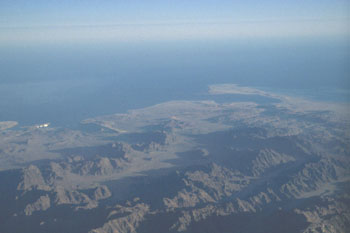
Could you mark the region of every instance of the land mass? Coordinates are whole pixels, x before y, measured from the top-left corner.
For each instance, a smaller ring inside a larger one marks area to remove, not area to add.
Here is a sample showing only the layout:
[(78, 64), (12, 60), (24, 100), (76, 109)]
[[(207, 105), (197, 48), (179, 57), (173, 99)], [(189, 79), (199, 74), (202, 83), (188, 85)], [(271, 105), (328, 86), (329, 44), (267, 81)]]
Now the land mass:
[(95, 233), (120, 232), (310, 232), (348, 232), (350, 228), (350, 158), (350, 124), (347, 110), (338, 105), (312, 102), (301, 99), (270, 93), (256, 89), (229, 84), (209, 86), (209, 92), (213, 95), (256, 95), (275, 99), (271, 103), (245, 102), (229, 102), (219, 103), (211, 99), (199, 101), (172, 101), (140, 109), (131, 110), (126, 113), (96, 117), (84, 120), (79, 129), (47, 127), (14, 127), (17, 122), (0, 122), (0, 205), (0, 219), (4, 220), (0, 227), (0, 232), (70, 232), (74, 233), (87, 232)]

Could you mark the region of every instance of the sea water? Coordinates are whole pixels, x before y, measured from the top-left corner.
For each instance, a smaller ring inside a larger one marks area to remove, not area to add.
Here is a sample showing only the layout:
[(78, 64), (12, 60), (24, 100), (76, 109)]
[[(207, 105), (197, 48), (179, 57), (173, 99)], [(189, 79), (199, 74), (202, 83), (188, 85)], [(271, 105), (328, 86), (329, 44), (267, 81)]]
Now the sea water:
[(194, 41), (154, 42), (107, 44), (52, 45), (12, 46), (0, 47), (0, 121), (10, 120), (17, 121), (23, 126), (49, 122), (57, 126), (71, 126), (87, 118), (108, 114), (121, 113), (131, 109), (140, 108), (171, 100), (194, 100), (213, 99), (219, 102), (230, 101), (273, 101), (265, 98), (254, 96), (227, 96), (215, 97), (208, 95), (208, 84), (232, 83), (290, 95), (301, 96), (308, 99), (332, 102), (350, 103), (349, 90), (350, 84), (349, 43), (345, 41), (325, 40), (293, 40), (257, 41), (253, 40), (241, 41)]

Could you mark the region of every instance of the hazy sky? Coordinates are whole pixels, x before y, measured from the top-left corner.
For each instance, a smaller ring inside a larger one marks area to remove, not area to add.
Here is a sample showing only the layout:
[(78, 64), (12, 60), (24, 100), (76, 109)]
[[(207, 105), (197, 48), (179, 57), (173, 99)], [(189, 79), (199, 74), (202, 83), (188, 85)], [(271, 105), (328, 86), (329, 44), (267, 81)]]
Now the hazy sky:
[(0, 43), (47, 42), (105, 41), (111, 41), (205, 39), (259, 38), (312, 37), (328, 36), (335, 37), (347, 37), (349, 33), (349, 20), (350, 4), (348, 0), (247, 0), (243, 1), (225, 0), (141, 0), (89, 0), (79, 1), (57, 0), (38, 0), (34, 1), (22, 0), (0, 0)]

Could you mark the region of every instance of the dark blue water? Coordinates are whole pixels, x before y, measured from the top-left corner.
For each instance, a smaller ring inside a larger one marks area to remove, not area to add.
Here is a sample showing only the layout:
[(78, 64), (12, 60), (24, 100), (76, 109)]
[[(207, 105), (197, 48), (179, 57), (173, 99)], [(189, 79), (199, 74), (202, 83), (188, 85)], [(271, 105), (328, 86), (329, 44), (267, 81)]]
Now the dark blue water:
[[(349, 54), (349, 43), (342, 41), (328, 40), (296, 41), (233, 41), (209, 42), (205, 41), (191, 42), (141, 43), (74, 45), (46, 45), (27, 47), (0, 47), (0, 120), (17, 120), (22, 125), (27, 125), (48, 122), (58, 125), (69, 126), (89, 117), (125, 111), (171, 100), (210, 99), (207, 93), (208, 85), (220, 83), (234, 83), (242, 85), (263, 88), (293, 95), (301, 95), (307, 98), (333, 102), (349, 102), (350, 73)], [(224, 97), (214, 97), (221, 101), (225, 101)], [(242, 97), (235, 96), (237, 100), (246, 100)]]

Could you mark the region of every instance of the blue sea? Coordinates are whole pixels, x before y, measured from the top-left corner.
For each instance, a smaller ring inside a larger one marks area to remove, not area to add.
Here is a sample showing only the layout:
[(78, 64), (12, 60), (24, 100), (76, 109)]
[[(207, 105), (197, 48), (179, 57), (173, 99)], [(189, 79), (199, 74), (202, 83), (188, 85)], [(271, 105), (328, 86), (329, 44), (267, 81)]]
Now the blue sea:
[[(68, 127), (74, 125), (87, 118), (108, 114), (125, 112), (130, 109), (140, 108), (171, 100), (198, 100), (211, 98), (207, 93), (209, 84), (233, 83), (320, 101), (350, 103), (349, 89), (350, 85), (350, 47), (348, 41), (327, 39), (319, 40), (286, 40), (211, 41), (151, 42), (108, 44), (59, 44), (53, 45), (0, 46), (0, 121), (13, 120), (19, 122), (21, 126), (50, 122), (54, 125)], [(245, 99), (236, 95), (237, 101)]]

